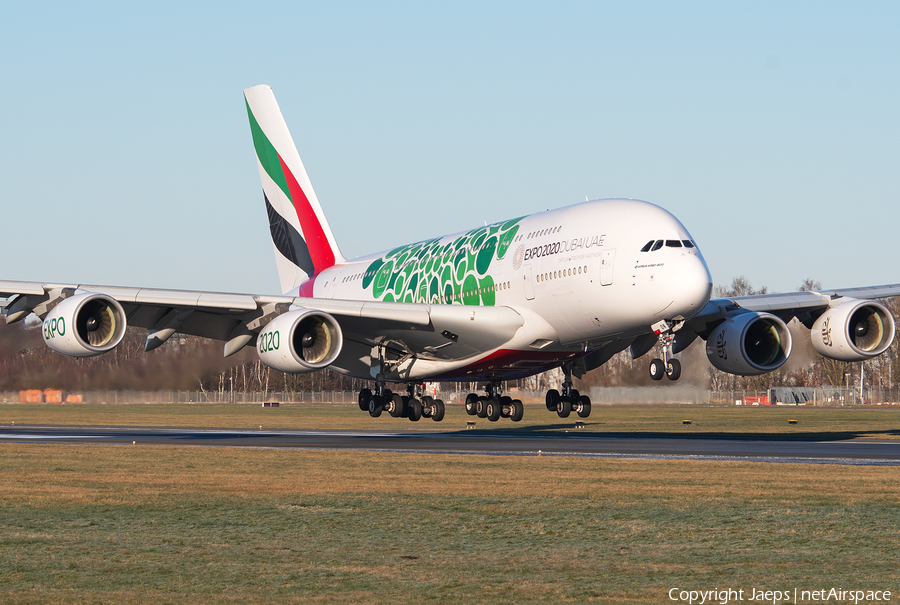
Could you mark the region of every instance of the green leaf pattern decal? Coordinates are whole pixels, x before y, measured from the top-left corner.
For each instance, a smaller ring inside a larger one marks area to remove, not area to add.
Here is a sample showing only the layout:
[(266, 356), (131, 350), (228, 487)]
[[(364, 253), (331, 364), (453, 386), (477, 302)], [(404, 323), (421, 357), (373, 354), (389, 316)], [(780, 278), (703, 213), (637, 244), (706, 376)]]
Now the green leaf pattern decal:
[(520, 218), (477, 228), (447, 243), (438, 238), (417, 243), (395, 249), (370, 264), (363, 278), (362, 287), (370, 290), (375, 299), (387, 302), (439, 303), (493, 306), (495, 302), (494, 280), (489, 271), (494, 261), (505, 257), (519, 229)]

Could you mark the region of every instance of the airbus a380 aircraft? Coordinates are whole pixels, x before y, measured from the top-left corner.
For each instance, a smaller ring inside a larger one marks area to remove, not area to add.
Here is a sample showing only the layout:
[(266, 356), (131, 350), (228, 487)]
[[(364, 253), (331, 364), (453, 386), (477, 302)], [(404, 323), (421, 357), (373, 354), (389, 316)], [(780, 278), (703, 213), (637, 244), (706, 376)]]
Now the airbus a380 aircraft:
[[(650, 361), (651, 377), (675, 380), (681, 374), (678, 360), (671, 357), (699, 337), (705, 340), (708, 359), (718, 369), (738, 375), (757, 375), (779, 368), (789, 357), (793, 343), (786, 322), (795, 317), (809, 329), (814, 348), (825, 357), (848, 361), (868, 359), (887, 350), (896, 333), (893, 316), (876, 298), (900, 295), (900, 284), (818, 292), (803, 292), (710, 300), (712, 281), (707, 265), (687, 229), (668, 211), (646, 202), (624, 199), (597, 200), (501, 222), (351, 260), (342, 257), (270, 87), (261, 84), (244, 91), (283, 295), (275, 296), (29, 282), (0, 281), (0, 296), (11, 297), (3, 311), (9, 324), (34, 313), (42, 320), (45, 343), (58, 353), (78, 357), (98, 355), (117, 347), (128, 325), (149, 329), (145, 348), (152, 351), (177, 332), (224, 340), (226, 357), (252, 344), (265, 365), (292, 374), (328, 368), (346, 375), (373, 380), (373, 388), (359, 392), (360, 408), (377, 417), (385, 410), (393, 416), (444, 418), (444, 402), (421, 395), (422, 381), (483, 381), (487, 394), (467, 396), (466, 411), (494, 421), (501, 417), (521, 420), (523, 403), (501, 395), (501, 381), (525, 377), (561, 366), (565, 377), (560, 389), (547, 392), (547, 407), (561, 417), (590, 415), (591, 401), (574, 390), (571, 377), (598, 367), (627, 347), (636, 359), (663, 342), (663, 358)], [(408, 395), (393, 394), (385, 387), (388, 382), (408, 384)]]

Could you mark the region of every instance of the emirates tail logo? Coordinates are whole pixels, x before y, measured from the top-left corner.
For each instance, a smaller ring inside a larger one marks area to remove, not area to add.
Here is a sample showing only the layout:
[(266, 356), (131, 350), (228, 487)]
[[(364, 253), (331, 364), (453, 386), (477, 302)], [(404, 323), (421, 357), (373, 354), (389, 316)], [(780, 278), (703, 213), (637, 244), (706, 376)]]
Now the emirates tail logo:
[(831, 335), (831, 329), (829, 324), (831, 319), (827, 317), (822, 326), (822, 340), (824, 345), (831, 347), (833, 346), (833, 341)]

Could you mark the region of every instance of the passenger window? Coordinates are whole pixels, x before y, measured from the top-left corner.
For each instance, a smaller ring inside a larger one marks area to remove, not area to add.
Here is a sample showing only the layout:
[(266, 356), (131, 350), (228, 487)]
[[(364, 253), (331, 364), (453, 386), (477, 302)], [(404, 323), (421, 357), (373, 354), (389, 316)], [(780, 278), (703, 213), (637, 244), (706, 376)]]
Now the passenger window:
[(650, 251), (650, 250), (654, 243), (654, 240), (650, 240), (641, 250), (641, 252), (645, 252)]
[(657, 240), (654, 244), (651, 250), (651, 251), (655, 251), (660, 249), (663, 245), (663, 240)]
[(677, 240), (666, 240), (666, 247), (678, 248), (682, 247), (682, 245), (681, 241)]

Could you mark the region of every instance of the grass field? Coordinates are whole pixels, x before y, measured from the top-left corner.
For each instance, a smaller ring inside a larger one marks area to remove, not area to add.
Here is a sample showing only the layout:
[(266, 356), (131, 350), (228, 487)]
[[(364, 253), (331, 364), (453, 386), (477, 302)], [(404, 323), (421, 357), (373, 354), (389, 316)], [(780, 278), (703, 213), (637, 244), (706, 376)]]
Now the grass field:
[[(122, 405), (79, 404), (67, 405), (37, 404), (0, 404), (0, 424), (158, 426), (283, 429), (332, 429), (418, 431), (463, 430), (468, 421), (475, 421), (478, 429), (561, 432), (573, 429), (577, 415), (562, 419), (538, 405), (527, 405), (524, 419), (516, 424), (504, 418), (495, 423), (466, 414), (461, 405), (448, 406), (445, 420), (439, 424), (424, 418), (416, 423), (384, 414), (379, 418), (372, 418), (354, 406), (300, 404), (269, 408), (243, 404), (138, 404)], [(609, 434), (734, 434), (836, 439), (866, 437), (882, 439), (900, 439), (900, 407), (723, 407), (689, 405), (599, 406), (594, 407), (582, 431)], [(682, 420), (691, 420), (691, 425), (684, 425)]]
[[(896, 468), (792, 464), (437, 455), (171, 447), (26, 445), (0, 445), (0, 603), (667, 603), (669, 590), (743, 589), (745, 602), (753, 590), (841, 588), (900, 592), (898, 565), (900, 474)], [(695, 421), (688, 430), (764, 433), (810, 428), (810, 434), (895, 436), (899, 433), (896, 410), (739, 410), (703, 408), (595, 408), (589, 429), (629, 433), (682, 431), (682, 417)], [(202, 406), (119, 406), (124, 412), (83, 406), (0, 406), (0, 423), (69, 424), (68, 415), (79, 415), (83, 424), (237, 426), (284, 423), (283, 428), (311, 428), (336, 416), (336, 425), (434, 429), (434, 422), (368, 418), (364, 413), (343, 408), (273, 409)], [(521, 430), (566, 430), (561, 420), (534, 408)], [(463, 425), (468, 418), (459, 409), (442, 425)]]

